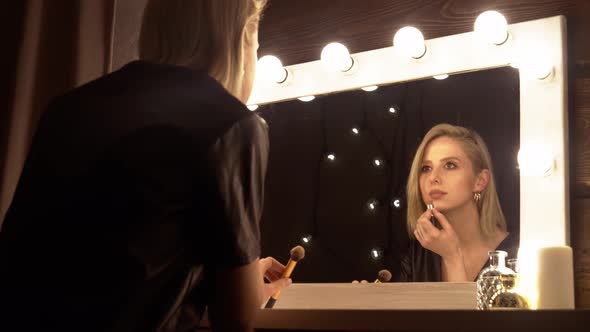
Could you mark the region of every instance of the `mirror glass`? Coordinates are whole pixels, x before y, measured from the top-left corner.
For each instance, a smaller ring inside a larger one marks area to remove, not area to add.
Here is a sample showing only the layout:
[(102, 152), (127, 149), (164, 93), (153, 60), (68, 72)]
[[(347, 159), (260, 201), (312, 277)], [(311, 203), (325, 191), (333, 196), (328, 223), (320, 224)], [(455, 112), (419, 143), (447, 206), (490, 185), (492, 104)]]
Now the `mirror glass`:
[(399, 273), (399, 263), (408, 243), (406, 225), (405, 188), (412, 158), (423, 136), (433, 125), (444, 122), (475, 129), (486, 142), (491, 153), (499, 196), (510, 232), (519, 233), (519, 175), (516, 158), (520, 142), (519, 99), (519, 72), (509, 66), (493, 69), (452, 75), (442, 81), (432, 78), (380, 87), (374, 91), (355, 90), (319, 96), (308, 102), (294, 100), (260, 106), (256, 112), (267, 121), (270, 129), (270, 153), (266, 180), (265, 205), (261, 223), (262, 241), (262, 256), (272, 256), (285, 263), (293, 246), (302, 244), (306, 249), (306, 256), (291, 277), (298, 283), (349, 282), (363, 279), (374, 281), (380, 269), (389, 269), (396, 279)]

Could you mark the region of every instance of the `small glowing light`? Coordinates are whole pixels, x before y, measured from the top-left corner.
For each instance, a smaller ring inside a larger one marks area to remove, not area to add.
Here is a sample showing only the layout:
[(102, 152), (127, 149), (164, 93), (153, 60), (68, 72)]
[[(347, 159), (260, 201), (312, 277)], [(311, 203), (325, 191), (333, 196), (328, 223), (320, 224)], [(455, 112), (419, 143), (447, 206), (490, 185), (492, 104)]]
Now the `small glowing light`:
[(426, 52), (426, 46), (424, 42), (424, 38), (422, 33), (417, 28), (413, 27), (403, 27), (395, 33), (393, 40), (394, 48), (400, 52), (404, 55), (413, 58), (418, 59), (424, 56)]
[(548, 176), (553, 172), (555, 162), (553, 154), (545, 147), (539, 144), (527, 144), (522, 146), (518, 153), (517, 160), (522, 175), (529, 176)]
[(354, 135), (358, 135), (360, 134), (360, 130), (356, 127), (353, 127), (352, 130), (351, 130)]
[(393, 114), (397, 113), (397, 109), (393, 106), (392, 105), (389, 109), (389, 112)]
[(381, 259), (383, 255), (383, 251), (381, 248), (377, 247), (373, 248), (372, 248), (370, 252), (371, 257), (375, 260), (377, 260)]
[(378, 86), (374, 85), (375, 86), (369, 86), (360, 88), (364, 91), (369, 92), (370, 92), (374, 91), (378, 89)]
[(367, 206), (370, 211), (375, 211), (377, 208), (379, 203), (378, 202), (376, 199), (372, 199), (368, 201)]
[(437, 80), (443, 80), (449, 77), (449, 75), (447, 74), (443, 74), (439, 75), (434, 75), (433, 78)]
[(258, 109), (259, 107), (259, 105), (254, 104), (252, 105), (248, 105), (247, 107), (250, 111), (254, 111)]
[(477, 18), (474, 25), (474, 30), (477, 36), (487, 43), (491, 44), (500, 45), (504, 44), (508, 39), (509, 36), (508, 31), (508, 25), (505, 17), (501, 14), (499, 12), (490, 10), (491, 11), (486, 11), (480, 14)]
[(335, 161), (335, 154), (331, 153), (328, 153), (326, 156), (326, 158), (330, 161)]
[(297, 98), (301, 101), (306, 102), (307, 102), (311, 101), (315, 99), (315, 96), (311, 95), (312, 96), (306, 96)]
[(304, 234), (301, 239), (301, 240), (304, 245), (308, 245), (310, 244), (312, 239), (312, 235), (308, 234)]
[(517, 64), (517, 67), (525, 78), (532, 79), (542, 80), (548, 78), (552, 74), (553, 70), (553, 64), (549, 57), (544, 54), (540, 53), (535, 56), (531, 54), (526, 61)]
[(380, 167), (384, 165), (384, 164), (383, 160), (379, 159), (374, 159), (374, 161), (373, 162), (376, 167)]
[(262, 80), (279, 84), (285, 82), (288, 76), (288, 72), (283, 66), (280, 60), (276, 56), (268, 55), (264, 56), (258, 60), (256, 68), (256, 76), (261, 78)]
[(329, 44), (324, 47), (321, 53), (321, 59), (322, 65), (330, 71), (335, 72), (345, 72), (349, 71), (352, 67), (354, 63), (347, 48), (343, 44), (334, 42)]
[(398, 197), (394, 197), (391, 201), (391, 206), (397, 209), (398, 209), (402, 207), (402, 203), (403, 203), (402, 199)]

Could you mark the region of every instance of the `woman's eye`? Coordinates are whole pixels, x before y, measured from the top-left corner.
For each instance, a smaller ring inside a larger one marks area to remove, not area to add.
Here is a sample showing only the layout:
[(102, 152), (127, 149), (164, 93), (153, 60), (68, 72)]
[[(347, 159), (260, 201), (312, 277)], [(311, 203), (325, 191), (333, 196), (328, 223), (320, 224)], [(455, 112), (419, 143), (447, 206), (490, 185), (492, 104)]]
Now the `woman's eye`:
[(453, 169), (457, 168), (457, 165), (455, 163), (449, 162), (445, 164), (445, 168), (449, 169)]
[(431, 167), (430, 169), (430, 166), (429, 166), (423, 165), (425, 166), (422, 166), (421, 170), (423, 173), (426, 172), (430, 171)]

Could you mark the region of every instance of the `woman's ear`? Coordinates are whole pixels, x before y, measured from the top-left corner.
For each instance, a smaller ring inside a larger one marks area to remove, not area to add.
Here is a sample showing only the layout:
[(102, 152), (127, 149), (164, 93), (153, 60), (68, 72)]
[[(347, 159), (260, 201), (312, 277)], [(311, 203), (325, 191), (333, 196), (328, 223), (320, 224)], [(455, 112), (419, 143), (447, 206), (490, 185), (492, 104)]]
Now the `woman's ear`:
[(489, 182), (491, 174), (489, 170), (490, 169), (483, 169), (477, 176), (473, 192), (481, 192), (485, 190)]

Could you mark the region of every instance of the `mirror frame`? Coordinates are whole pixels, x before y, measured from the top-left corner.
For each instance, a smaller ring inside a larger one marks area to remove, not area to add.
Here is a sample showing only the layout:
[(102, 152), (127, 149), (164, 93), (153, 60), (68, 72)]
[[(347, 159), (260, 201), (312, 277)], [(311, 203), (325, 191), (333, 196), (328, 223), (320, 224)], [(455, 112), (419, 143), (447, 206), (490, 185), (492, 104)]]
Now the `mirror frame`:
[(529, 78), (520, 71), (520, 146), (540, 146), (553, 156), (553, 169), (549, 174), (541, 175), (520, 174), (520, 247), (532, 248), (570, 245), (569, 174), (567, 104), (566, 23), (564, 15), (508, 25), (509, 40), (500, 46), (484, 44), (471, 32), (426, 40), (427, 52), (421, 59), (405, 58), (392, 47), (351, 54), (355, 64), (349, 72), (328, 73), (319, 60), (285, 67), (290, 77), (282, 84), (270, 83), (257, 79), (248, 105), (270, 103), (294, 99), (303, 96), (327, 94), (357, 89), (368, 86), (389, 84), (427, 78), (442, 74), (454, 74), (501, 67), (535, 60), (539, 57), (547, 57), (554, 64), (551, 76), (541, 80)]

